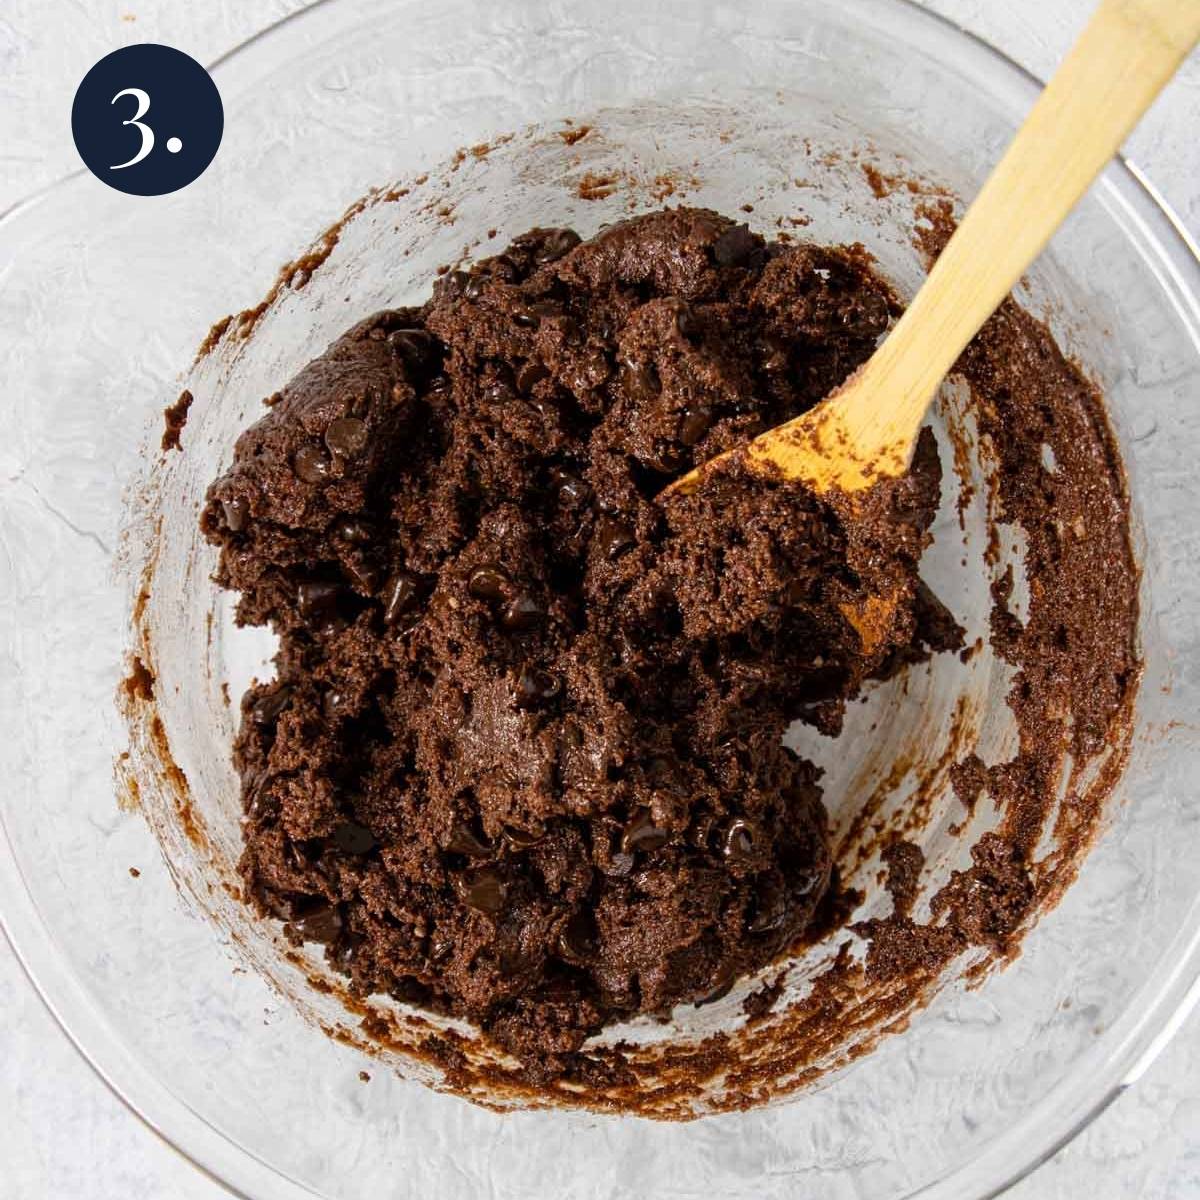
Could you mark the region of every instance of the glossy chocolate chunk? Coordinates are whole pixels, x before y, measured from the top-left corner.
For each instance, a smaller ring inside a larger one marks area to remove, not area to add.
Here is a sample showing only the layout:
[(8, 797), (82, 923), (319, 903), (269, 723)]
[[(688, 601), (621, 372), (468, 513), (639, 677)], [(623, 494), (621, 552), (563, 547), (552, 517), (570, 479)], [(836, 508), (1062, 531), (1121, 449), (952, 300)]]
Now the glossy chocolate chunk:
[(515, 380), (517, 390), (524, 395), (528, 395), (536, 384), (549, 377), (550, 373), (544, 364), (535, 359), (530, 359), (517, 370)]
[(338, 600), (341, 590), (338, 584), (322, 580), (301, 582), (297, 590), (297, 606), (301, 615), (307, 620), (317, 621), (327, 619), (336, 613)]
[(657, 827), (648, 809), (640, 809), (631, 819), (623, 831), (621, 839), (621, 851), (627, 854), (639, 851), (649, 852), (666, 845), (670, 838), (670, 831)]
[(293, 470), (298, 478), (309, 484), (319, 484), (329, 477), (332, 468), (332, 458), (323, 447), (314, 443), (300, 446), (293, 458)]
[(497, 564), (485, 564), (473, 570), (468, 581), (468, 590), (475, 598), (488, 601), (497, 601), (502, 599), (508, 594), (511, 585), (508, 575)]
[(335, 849), (349, 855), (360, 856), (368, 854), (378, 843), (370, 829), (354, 821), (345, 821), (336, 828), (329, 839), (330, 845)]
[(419, 604), (421, 588), (419, 579), (408, 571), (398, 570), (389, 579), (381, 595), (383, 606), (383, 618), (386, 625), (394, 625), (417, 608)]
[(618, 371), (617, 381), (622, 390), (634, 400), (643, 403), (653, 399), (661, 392), (661, 382), (657, 372), (652, 364), (639, 362), (625, 362)]
[(262, 726), (271, 726), (290, 703), (292, 695), (291, 688), (285, 685), (280, 685), (257, 700), (251, 709), (251, 718), (255, 724)]
[(681, 443), (685, 446), (690, 447), (696, 445), (707, 433), (712, 423), (712, 411), (704, 405), (685, 410), (680, 419), (678, 436)]
[(291, 925), (303, 941), (328, 944), (334, 943), (343, 928), (342, 916), (337, 906), (322, 902), (303, 916), (292, 920)]
[(325, 444), (331, 454), (344, 458), (351, 459), (357, 457), (366, 447), (368, 440), (368, 432), (365, 422), (355, 417), (342, 417), (331, 422), (324, 435)]
[(453, 883), (460, 900), (469, 907), (487, 915), (495, 915), (501, 911), (504, 905), (507, 892), (507, 884), (502, 874), (493, 867), (484, 867), (462, 874), (458, 874), (453, 877)]
[(453, 853), (460, 854), (470, 857), (485, 857), (491, 852), (491, 848), (465, 822), (456, 822), (446, 843), (446, 849)]
[(559, 499), (566, 504), (576, 507), (580, 506), (588, 502), (592, 495), (592, 490), (589, 484), (570, 472), (556, 467), (549, 472), (550, 484), (556, 489)]
[(587, 910), (577, 910), (568, 921), (559, 937), (558, 948), (560, 955), (568, 962), (580, 964), (588, 962), (595, 953), (598, 935), (595, 919)]
[(547, 230), (540, 243), (535, 250), (534, 257), (536, 263), (545, 263), (561, 258), (581, 242), (581, 236), (573, 230), (568, 228)]
[(516, 697), (518, 705), (524, 708), (537, 708), (554, 700), (562, 692), (562, 682), (561, 677), (536, 667), (525, 667), (520, 672), (516, 686)]
[(437, 358), (437, 342), (426, 330), (413, 328), (395, 330), (388, 335), (388, 344), (409, 369), (425, 369)]
[(634, 535), (628, 526), (612, 517), (606, 515), (601, 517), (597, 525), (595, 536), (595, 543), (602, 557), (611, 561), (616, 559), (625, 551), (634, 545)]
[(518, 852), (526, 850), (542, 842), (546, 836), (545, 830), (531, 831), (509, 825), (505, 825), (502, 832), (503, 839), (509, 847)]
[(742, 818), (736, 818), (728, 824), (722, 839), (721, 848), (723, 856), (729, 861), (742, 861), (752, 856), (756, 848), (756, 830), (752, 823)]
[(518, 592), (504, 608), (500, 617), (500, 624), (509, 632), (529, 632), (542, 624), (546, 616), (545, 609), (532, 595), (526, 592)]
[(739, 267), (746, 266), (759, 248), (759, 242), (744, 223), (728, 228), (714, 243), (712, 249), (714, 261), (721, 267)]
[(373, 525), (364, 518), (356, 517), (343, 517), (336, 522), (332, 531), (334, 536), (354, 545), (365, 545), (370, 543), (376, 535), (376, 531)]
[(234, 533), (241, 532), (249, 522), (250, 510), (249, 503), (244, 497), (234, 496), (221, 502), (222, 510), (227, 528)]

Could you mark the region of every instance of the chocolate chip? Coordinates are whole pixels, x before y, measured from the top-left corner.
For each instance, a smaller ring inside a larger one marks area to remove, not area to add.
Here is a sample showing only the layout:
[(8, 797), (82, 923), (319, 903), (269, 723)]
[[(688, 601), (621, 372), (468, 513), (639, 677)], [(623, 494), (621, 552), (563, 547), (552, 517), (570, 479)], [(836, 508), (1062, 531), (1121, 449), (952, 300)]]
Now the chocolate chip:
[(623, 830), (621, 838), (621, 852), (631, 854), (637, 851), (652, 851), (666, 844), (670, 839), (670, 832), (655, 825), (649, 809), (643, 808), (637, 811)]
[(753, 934), (758, 934), (776, 931), (786, 923), (788, 912), (787, 902), (780, 888), (774, 882), (768, 882), (760, 888), (755, 898), (755, 905), (753, 914), (747, 922), (747, 931)]
[(249, 503), (244, 497), (235, 496), (221, 502), (222, 511), (225, 523), (230, 532), (237, 533), (244, 529), (249, 519)]
[(539, 321), (563, 317), (563, 310), (561, 305), (549, 300), (542, 300), (534, 303), (527, 309), (528, 313)]
[(712, 411), (706, 406), (698, 406), (684, 411), (680, 418), (678, 430), (678, 439), (684, 446), (691, 447), (697, 444), (707, 433), (712, 423)]
[(523, 394), (527, 395), (537, 383), (549, 377), (551, 373), (544, 364), (535, 359), (529, 359), (518, 370), (515, 377), (516, 389)]
[(682, 303), (676, 312), (676, 327), (681, 336), (690, 340), (698, 336), (701, 331), (702, 326), (694, 310), (688, 305)]
[(388, 581), (381, 596), (383, 604), (383, 621), (388, 626), (396, 624), (402, 616), (411, 612), (416, 608), (420, 593), (420, 582), (416, 576), (405, 570), (398, 570)]
[(560, 501), (572, 506), (578, 506), (587, 502), (591, 495), (592, 490), (588, 484), (571, 473), (559, 468), (552, 468), (549, 473), (550, 482), (556, 488)]
[(326, 430), (324, 437), (325, 443), (330, 453), (343, 458), (354, 458), (367, 446), (368, 434), (365, 422), (355, 417), (343, 417), (332, 421)]
[(258, 726), (268, 726), (273, 725), (278, 717), (288, 706), (292, 697), (292, 691), (290, 687), (283, 685), (261, 697), (254, 703), (250, 711), (251, 720)]
[(375, 531), (372, 525), (363, 519), (355, 517), (345, 517), (335, 522), (332, 533), (338, 538), (355, 545), (363, 545), (369, 543), (375, 535)]
[(779, 373), (788, 369), (790, 362), (790, 352), (787, 343), (776, 337), (766, 336), (756, 343), (755, 348), (759, 361), (759, 368), (766, 373)]
[(506, 844), (515, 851), (524, 851), (540, 843), (545, 839), (546, 833), (544, 829), (534, 832), (518, 828), (514, 826), (505, 825), (502, 830), (502, 836)]
[(458, 822), (453, 827), (446, 845), (448, 851), (470, 857), (485, 857), (491, 853), (491, 849), (466, 823)]
[(314, 443), (310, 443), (300, 447), (295, 454), (292, 461), (293, 472), (301, 481), (316, 485), (327, 478), (332, 466), (332, 459), (323, 447)]
[(382, 575), (381, 569), (375, 563), (359, 555), (355, 555), (345, 560), (343, 568), (345, 573), (358, 591), (366, 596), (374, 595), (378, 588)]
[(415, 328), (405, 328), (391, 332), (387, 340), (392, 350), (409, 368), (420, 369), (427, 367), (437, 356), (437, 345), (433, 336), (423, 329)]
[(356, 856), (366, 855), (379, 844), (370, 829), (354, 821), (345, 821), (336, 828), (328, 840), (330, 847), (349, 855)]
[(605, 514), (598, 522), (594, 539), (601, 556), (611, 561), (616, 559), (633, 545), (635, 541), (633, 533), (627, 526)]
[(439, 295), (451, 299), (462, 295), (470, 278), (466, 272), (461, 270), (453, 270), (441, 279), (436, 285)]
[(651, 452), (645, 460), (648, 466), (663, 474), (671, 474), (677, 472), (683, 464), (683, 460), (677, 447), (669, 443), (663, 442), (655, 442)]
[(741, 818), (735, 818), (727, 827), (721, 843), (721, 851), (724, 858), (730, 861), (741, 861), (751, 856), (755, 849), (757, 832), (753, 824)]
[(713, 837), (716, 819), (711, 813), (705, 812), (696, 817), (689, 828), (687, 834), (687, 842), (698, 849), (708, 851), (712, 850)]
[(527, 592), (519, 592), (505, 607), (500, 618), (501, 625), (511, 632), (524, 632), (533, 629), (544, 620), (545, 612), (542, 606)]
[(328, 955), (328, 960), (334, 969), (344, 974), (349, 974), (363, 940), (361, 936), (347, 929), (343, 929), (342, 934), (333, 944)]
[(503, 379), (487, 385), (483, 390), (482, 397), (485, 402), (496, 405), (507, 405), (516, 399), (516, 393), (512, 385)]
[(561, 957), (570, 963), (579, 964), (589, 961), (595, 955), (598, 939), (598, 930), (593, 916), (585, 910), (578, 910), (570, 918), (560, 934), (558, 941), (558, 950)]
[(496, 564), (483, 564), (470, 575), (468, 582), (468, 592), (475, 598), (493, 602), (503, 599), (508, 592), (510, 584), (509, 576)]
[(322, 703), (323, 712), (328, 719), (338, 716), (346, 707), (348, 700), (347, 694), (338, 688), (331, 688), (325, 693)]
[(534, 253), (534, 261), (540, 264), (556, 260), (562, 257), (581, 242), (581, 236), (573, 230), (568, 228), (547, 230)]
[(260, 883), (255, 883), (252, 887), (252, 894), (254, 899), (264, 912), (277, 919), (285, 921), (290, 921), (294, 914), (292, 894), (278, 892)]
[(474, 274), (469, 277), (468, 281), (463, 288), (463, 297), (470, 301), (476, 301), (482, 294), (486, 285), (486, 280), (482, 275)]
[(452, 882), (459, 899), (468, 906), (485, 914), (494, 915), (502, 909), (507, 891), (507, 886), (503, 877), (495, 868), (483, 867), (465, 874), (454, 875)]
[(521, 271), (515, 260), (508, 255), (502, 254), (491, 260), (489, 267), (492, 277), (503, 282), (513, 283), (518, 282), (521, 276)]
[(635, 401), (648, 402), (658, 396), (661, 391), (661, 382), (654, 366), (626, 360), (622, 365), (618, 374), (618, 385), (625, 394)]
[(719, 266), (726, 267), (744, 266), (758, 248), (758, 240), (750, 231), (747, 225), (740, 224), (728, 229), (713, 243), (712, 250), (714, 260)]
[(292, 921), (292, 927), (303, 941), (328, 944), (333, 943), (342, 930), (342, 918), (338, 907), (327, 902), (320, 905), (300, 918)]
[(528, 308), (514, 308), (511, 315), (513, 322), (520, 327), (525, 328), (530, 328), (538, 325), (538, 317)]
[(335, 615), (340, 588), (336, 583), (320, 580), (301, 583), (297, 589), (297, 605), (300, 615), (307, 621), (318, 621)]
[(535, 708), (552, 701), (559, 695), (562, 689), (562, 681), (560, 677), (536, 667), (526, 667), (520, 673), (516, 687), (516, 701), (520, 707), (528, 709)]

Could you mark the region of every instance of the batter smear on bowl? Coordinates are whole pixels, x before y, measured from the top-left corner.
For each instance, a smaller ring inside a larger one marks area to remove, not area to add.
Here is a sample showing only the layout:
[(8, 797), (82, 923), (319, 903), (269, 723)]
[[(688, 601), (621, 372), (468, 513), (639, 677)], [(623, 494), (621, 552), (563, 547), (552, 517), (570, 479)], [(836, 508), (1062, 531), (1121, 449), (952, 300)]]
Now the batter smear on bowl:
[[(355, 326), (270, 399), (270, 411), (238, 440), (232, 468), (211, 486), (202, 525), (221, 551), (217, 582), (240, 593), (238, 619), (278, 631), (277, 679), (247, 692), (235, 751), (245, 810), (243, 874), (255, 903), (299, 940), (320, 942), (360, 994), (383, 992), (472, 1019), (519, 1059), (532, 1082), (573, 1076), (583, 1041), (610, 1021), (720, 998), (735, 980), (828, 928), (840, 907), (816, 768), (781, 744), (795, 719), (836, 736), (846, 703), (866, 682), (963, 642), (957, 623), (916, 574), (940, 494), (941, 471), (932, 434), (923, 433), (910, 473), (847, 501), (728, 469), (693, 496), (655, 499), (671, 478), (813, 405), (867, 359), (899, 304), (856, 251), (772, 243), (709, 211), (675, 209), (616, 224), (586, 243), (568, 229), (536, 229), (470, 271), (445, 274), (425, 307), (382, 312)], [(934, 948), (903, 915), (906, 953), (922, 963), (977, 939), (931, 930)], [(983, 368), (986, 338), (967, 366)], [(872, 928), (881, 953), (889, 931)]]

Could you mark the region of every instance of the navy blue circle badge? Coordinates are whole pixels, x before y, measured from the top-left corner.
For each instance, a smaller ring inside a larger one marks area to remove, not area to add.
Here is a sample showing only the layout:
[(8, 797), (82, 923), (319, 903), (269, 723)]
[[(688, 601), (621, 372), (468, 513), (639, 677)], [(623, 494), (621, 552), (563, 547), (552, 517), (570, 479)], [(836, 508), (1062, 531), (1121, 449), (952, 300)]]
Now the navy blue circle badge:
[(107, 185), (129, 194), (148, 196), (171, 193), (193, 182), (207, 167), (217, 152), (223, 132), (223, 107), (217, 87), (203, 66), (182, 51), (159, 44), (139, 44), (118, 49), (97, 62), (81, 81), (72, 106), (72, 133), (79, 153), (89, 170)]

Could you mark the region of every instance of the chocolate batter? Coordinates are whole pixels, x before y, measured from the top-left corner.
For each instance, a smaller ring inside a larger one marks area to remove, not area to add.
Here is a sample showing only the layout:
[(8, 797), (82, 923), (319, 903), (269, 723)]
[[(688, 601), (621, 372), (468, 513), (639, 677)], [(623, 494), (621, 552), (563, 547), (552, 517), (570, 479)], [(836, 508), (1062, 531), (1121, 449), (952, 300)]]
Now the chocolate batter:
[(833, 735), (862, 683), (962, 640), (953, 620), (916, 577), (942, 475), (932, 435), (923, 435), (909, 476), (874, 488), (856, 519), (793, 485), (725, 472), (694, 496), (655, 501), (670, 478), (815, 404), (868, 357), (898, 304), (856, 252), (774, 243), (712, 212), (678, 209), (629, 220), (584, 243), (569, 229), (535, 229), (471, 271), (446, 273), (423, 308), (382, 312), (352, 328), (270, 400), (270, 412), (239, 438), (232, 469), (211, 486), (202, 526), (221, 549), (218, 583), (241, 593), (238, 618), (279, 632), (278, 679), (248, 691), (235, 753), (246, 813), (242, 870), (254, 902), (298, 939), (321, 942), (358, 993), (386, 992), (473, 1019), (521, 1060), (531, 1080), (571, 1076), (581, 1042), (609, 1021), (720, 997), (736, 980), (813, 933), (837, 899), (816, 768), (781, 745), (784, 731), (797, 718)]

